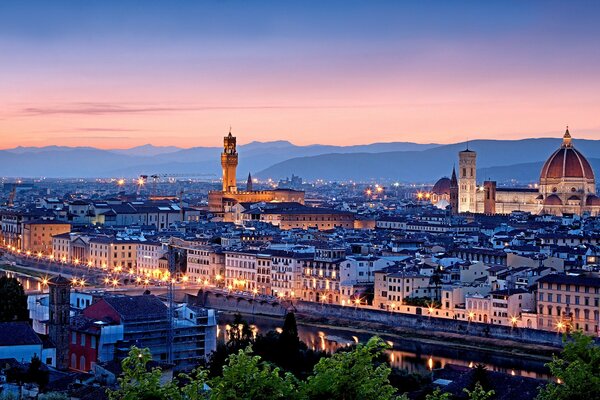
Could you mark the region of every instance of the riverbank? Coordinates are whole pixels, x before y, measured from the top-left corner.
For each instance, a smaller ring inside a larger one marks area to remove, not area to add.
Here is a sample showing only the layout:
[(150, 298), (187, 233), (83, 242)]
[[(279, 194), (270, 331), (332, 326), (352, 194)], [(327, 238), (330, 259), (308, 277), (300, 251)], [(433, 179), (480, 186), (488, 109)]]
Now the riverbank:
[(547, 362), (551, 361), (553, 354), (557, 354), (561, 351), (560, 347), (537, 344), (532, 344), (503, 339), (461, 335), (449, 332), (433, 331), (425, 333), (424, 332), (403, 327), (392, 328), (386, 325), (369, 322), (359, 322), (352, 320), (336, 319), (317, 317), (301, 314), (297, 314), (297, 320), (307, 325), (331, 328), (353, 332), (392, 337), (399, 339), (452, 347), (461, 350), (474, 350), (524, 358)]
[(50, 274), (46, 271), (38, 270), (31, 268), (23, 266), (17, 265), (11, 265), (3, 262), (0, 266), (0, 270), (15, 272), (22, 275), (40, 279), (45, 277)]
[[(300, 314), (296, 314), (298, 323), (303, 325), (325, 330), (331, 329), (345, 332), (350, 336), (354, 335), (379, 336), (396, 344), (404, 341), (404, 348), (411, 347), (419, 347), (423, 345), (441, 346), (464, 352), (475, 351), (492, 355), (498, 355), (543, 363), (551, 361), (552, 355), (560, 352), (560, 348), (542, 345), (530, 345), (519, 342), (499, 339), (475, 337), (467, 337), (449, 333), (433, 332), (425, 334), (404, 328), (390, 328), (384, 325), (337, 319), (326, 319)], [(245, 319), (252, 321), (257, 318), (283, 324), (283, 319), (277, 317), (244, 313), (240, 313)], [(228, 310), (220, 310), (221, 315), (226, 315), (230, 318), (236, 313)]]

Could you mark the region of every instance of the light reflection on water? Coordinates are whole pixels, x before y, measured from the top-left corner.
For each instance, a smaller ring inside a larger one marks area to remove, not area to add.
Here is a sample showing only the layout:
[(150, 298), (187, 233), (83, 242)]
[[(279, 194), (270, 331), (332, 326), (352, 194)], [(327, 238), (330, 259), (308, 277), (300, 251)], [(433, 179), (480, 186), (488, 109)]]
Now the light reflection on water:
[(25, 291), (35, 291), (33, 290), (41, 291), (41, 280), (38, 278), (21, 273), (8, 270), (0, 269), (0, 276), (6, 276), (10, 278), (16, 278), (20, 282), (23, 287)]
[[(549, 377), (547, 369), (542, 361), (533, 360), (475, 350), (463, 350), (437, 344), (422, 343), (417, 340), (408, 340), (380, 335), (392, 348), (387, 352), (391, 366), (411, 372), (422, 373), (442, 368), (449, 364), (472, 367), (479, 363), (486, 365), (489, 370), (532, 378), (545, 379)], [(298, 329), (299, 337), (311, 349), (332, 353), (341, 348), (353, 345), (358, 342), (365, 343), (373, 334), (355, 333), (348, 330), (298, 324)], [(269, 331), (276, 330), (281, 330), (282, 322), (272, 318), (244, 316), (252, 325), (254, 334), (265, 334)], [(220, 313), (219, 319), (218, 340), (228, 341), (227, 322), (231, 323), (233, 316)]]

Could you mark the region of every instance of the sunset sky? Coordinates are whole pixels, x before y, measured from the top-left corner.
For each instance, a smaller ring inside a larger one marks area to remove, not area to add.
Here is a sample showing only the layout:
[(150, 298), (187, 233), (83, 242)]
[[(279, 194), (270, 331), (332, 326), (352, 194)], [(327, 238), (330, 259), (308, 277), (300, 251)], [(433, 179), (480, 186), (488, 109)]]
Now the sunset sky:
[(600, 138), (600, 1), (541, 1), (285, 1), (108, 1), (48, 1), (4, 0), (0, 2), (0, 147), (60, 145), (124, 148), (148, 143), (184, 147), (218, 145), (231, 125), (240, 142), (282, 140), (304, 145), (315, 143), (346, 145), (383, 141), (452, 142), (481, 138), (560, 137), (568, 123), (575, 138)]

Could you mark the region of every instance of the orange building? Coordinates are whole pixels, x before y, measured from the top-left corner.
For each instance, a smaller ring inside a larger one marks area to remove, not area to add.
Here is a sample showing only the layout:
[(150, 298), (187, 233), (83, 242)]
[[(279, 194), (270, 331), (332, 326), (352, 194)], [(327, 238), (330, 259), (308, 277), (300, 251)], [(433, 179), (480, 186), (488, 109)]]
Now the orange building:
[(23, 232), (22, 241), (22, 251), (29, 251), (33, 253), (41, 252), (45, 254), (51, 254), (53, 250), (53, 236), (70, 232), (71, 228), (70, 224), (62, 221), (39, 219), (30, 221), (24, 222), (22, 232)]

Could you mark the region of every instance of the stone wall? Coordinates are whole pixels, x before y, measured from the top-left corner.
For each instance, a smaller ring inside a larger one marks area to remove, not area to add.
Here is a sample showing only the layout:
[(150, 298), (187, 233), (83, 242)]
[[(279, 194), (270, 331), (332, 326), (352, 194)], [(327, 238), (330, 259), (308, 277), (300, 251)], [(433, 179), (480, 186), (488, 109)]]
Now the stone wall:
[(248, 298), (234, 294), (226, 294), (218, 292), (199, 291), (197, 296), (187, 294), (187, 302), (203, 307), (219, 310), (261, 315), (281, 317), (285, 316), (290, 305), (277, 301), (269, 301), (259, 298)]
[(340, 319), (352, 321), (371, 322), (395, 328), (402, 327), (418, 332), (422, 334), (428, 332), (446, 332), (464, 335), (502, 339), (556, 346), (562, 346), (562, 336), (554, 332), (545, 331), (523, 328), (516, 328), (457, 320), (391, 312), (380, 310), (333, 305), (324, 305), (307, 302), (294, 302), (295, 312), (301, 315), (317, 316), (324, 318)]
[(252, 314), (282, 317), (289, 310), (308, 317), (322, 319), (325, 324), (327, 319), (372, 323), (391, 328), (406, 328), (406, 330), (414, 331), (422, 335), (428, 332), (445, 332), (468, 336), (484, 337), (497, 339), (512, 340), (526, 343), (562, 346), (562, 335), (554, 332), (523, 328), (516, 328), (457, 320), (399, 313), (373, 309), (300, 301), (269, 301), (259, 298), (253, 299), (231, 294), (218, 293), (207, 291), (200, 291), (197, 296), (188, 295), (188, 301), (201, 306), (220, 310)]

